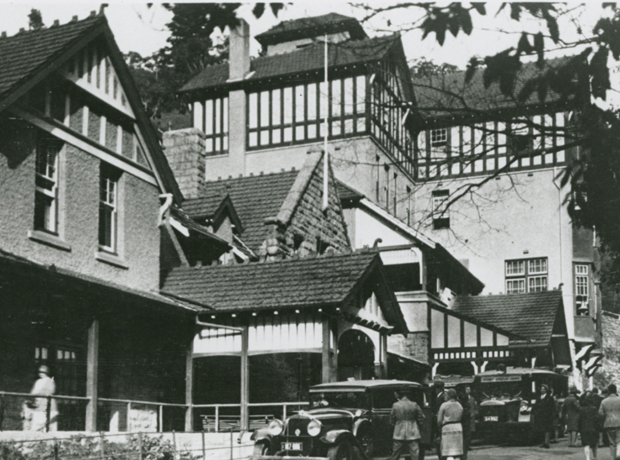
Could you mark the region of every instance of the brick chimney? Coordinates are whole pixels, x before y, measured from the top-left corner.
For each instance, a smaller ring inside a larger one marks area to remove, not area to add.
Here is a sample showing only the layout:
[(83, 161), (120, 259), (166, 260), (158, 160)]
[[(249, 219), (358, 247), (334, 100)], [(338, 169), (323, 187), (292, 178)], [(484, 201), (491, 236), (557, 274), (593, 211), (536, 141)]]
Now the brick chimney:
[(198, 197), (201, 191), (201, 186), (205, 180), (205, 159), (206, 155), (205, 144), (205, 135), (201, 130), (194, 128), (184, 129), (164, 132), (163, 139), (164, 147), (164, 151), (174, 175), (185, 198), (193, 198)]
[[(246, 105), (246, 94), (243, 88), (229, 92), (229, 155), (230, 167), (237, 174), (241, 174), (245, 175), (245, 153), (247, 126)], [(230, 32), (229, 43), (229, 81), (235, 81), (242, 80), (247, 76), (250, 71), (250, 60), (249, 51), (250, 36), (249, 25), (241, 18), (240, 23), (238, 27)]]
[(229, 81), (240, 80), (244, 78), (250, 71), (250, 32), (248, 23), (244, 20), (240, 18), (240, 24), (234, 29), (230, 30), (229, 43), (229, 60), (230, 64), (229, 75)]

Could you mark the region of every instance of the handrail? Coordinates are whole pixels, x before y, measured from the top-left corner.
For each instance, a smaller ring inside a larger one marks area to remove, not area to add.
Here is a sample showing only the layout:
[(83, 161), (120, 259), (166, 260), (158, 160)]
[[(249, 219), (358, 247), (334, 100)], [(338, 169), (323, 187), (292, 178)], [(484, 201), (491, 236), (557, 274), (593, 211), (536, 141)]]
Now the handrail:
[(131, 400), (127, 399), (105, 398), (98, 398), (98, 402), (110, 402), (127, 404), (129, 403), (134, 404), (138, 404), (160, 406), (166, 406), (181, 407), (186, 408), (190, 405), (187, 404), (177, 403), (155, 402), (151, 401)]
[(89, 401), (90, 398), (82, 396), (57, 395), (40, 394), (13, 392), (0, 391), (0, 396), (13, 396), (33, 398), (50, 398), (57, 399), (74, 400)]
[[(248, 403), (248, 406), (253, 407), (276, 407), (287, 406), (304, 405), (308, 405), (310, 402), (274, 402), (272, 403)], [(239, 403), (232, 403), (220, 404), (214, 403), (216, 404), (193, 404), (192, 407), (195, 408), (199, 408), (232, 407), (239, 407), (242, 405)]]

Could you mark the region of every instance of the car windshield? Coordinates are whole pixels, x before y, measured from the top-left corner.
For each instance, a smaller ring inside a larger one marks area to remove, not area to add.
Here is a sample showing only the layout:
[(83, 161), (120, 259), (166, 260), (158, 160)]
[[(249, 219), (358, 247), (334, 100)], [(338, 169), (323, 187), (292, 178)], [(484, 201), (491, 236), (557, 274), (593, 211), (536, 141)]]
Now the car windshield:
[(342, 392), (333, 392), (311, 393), (311, 408), (333, 407), (357, 409), (367, 409), (367, 395), (363, 392), (358, 392), (344, 391)]
[(488, 382), (483, 381), (480, 385), (481, 398), (486, 399), (494, 398), (497, 399), (513, 399), (521, 395), (522, 389), (522, 384), (518, 381), (510, 381)]

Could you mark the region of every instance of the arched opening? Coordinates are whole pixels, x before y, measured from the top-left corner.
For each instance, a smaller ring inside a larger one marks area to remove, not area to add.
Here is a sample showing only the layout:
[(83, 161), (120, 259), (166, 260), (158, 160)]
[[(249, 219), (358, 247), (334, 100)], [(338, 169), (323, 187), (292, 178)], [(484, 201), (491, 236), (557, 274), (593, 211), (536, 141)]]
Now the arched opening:
[(369, 379), (374, 378), (375, 349), (374, 345), (370, 337), (361, 331), (353, 329), (347, 331), (342, 334), (338, 342), (338, 380), (342, 381), (351, 378), (358, 380)]

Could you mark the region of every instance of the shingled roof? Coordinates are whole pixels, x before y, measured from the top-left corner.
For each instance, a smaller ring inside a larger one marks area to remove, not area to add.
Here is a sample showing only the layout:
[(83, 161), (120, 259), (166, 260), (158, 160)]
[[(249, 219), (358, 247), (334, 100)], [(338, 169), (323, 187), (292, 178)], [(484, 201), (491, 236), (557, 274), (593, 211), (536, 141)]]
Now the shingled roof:
[(121, 83), (126, 90), (127, 96), (152, 155), (153, 160), (167, 192), (173, 193), (177, 202), (181, 202), (182, 195), (159, 144), (157, 135), (144, 111), (141, 99), (112, 34), (104, 15), (92, 15), (85, 19), (31, 31), (21, 32), (13, 36), (0, 38), (0, 111), (11, 105), (38, 83), (62, 65), (79, 50), (96, 37), (102, 36), (106, 39), (110, 49), (110, 58), (118, 72)]
[[(229, 311), (234, 312), (255, 310), (340, 306), (358, 294), (363, 286), (368, 284), (368, 276), (382, 276), (385, 284), (385, 275), (379, 254), (373, 251), (311, 257), (270, 262), (212, 266), (195, 268), (187, 267), (174, 268), (166, 274), (161, 292), (209, 306), (219, 311)], [(384, 315), (389, 323), (396, 326), (397, 331), (406, 331), (406, 326), (394, 294), (389, 291), (388, 302), (384, 302)]]
[[(251, 62), (249, 75), (242, 83), (234, 82), (230, 84), (242, 84), (271, 78), (321, 70), (324, 66), (324, 45), (317, 43), (289, 53), (254, 58)], [(328, 57), (330, 67), (339, 67), (347, 65), (370, 63), (383, 59), (391, 48), (401, 37), (397, 34), (361, 40), (353, 40), (334, 44), (329, 46)], [(226, 85), (229, 78), (229, 63), (223, 63), (208, 67), (182, 87), (178, 92), (188, 92)]]
[[(465, 82), (465, 71), (461, 71), (437, 75), (419, 76), (412, 79), (416, 102), (421, 117), (426, 118), (446, 116), (453, 116), (466, 113), (471, 115), (472, 111), (489, 111), (508, 108), (512, 108), (517, 106), (516, 98), (504, 95), (501, 91), (498, 83), (494, 83), (487, 88), (484, 87), (483, 76), (484, 69), (479, 69), (470, 82)], [(518, 95), (526, 82), (538, 76), (552, 68), (558, 68), (569, 63), (572, 57), (565, 57), (547, 61), (543, 69), (539, 69), (535, 63), (525, 63), (517, 75), (514, 94)], [(539, 95), (535, 90), (524, 103), (518, 105), (525, 106), (540, 104)], [(560, 100), (560, 95), (549, 89), (544, 103), (551, 103)]]
[(203, 189), (204, 197), (186, 200), (183, 204), (183, 210), (193, 218), (201, 218), (209, 214), (213, 209), (216, 203), (222, 201), (227, 193), (230, 197), (244, 228), (242, 239), (252, 250), (256, 250), (263, 242), (266, 236), (265, 223), (265, 218), (277, 216), (297, 176), (300, 171), (288, 171), (278, 173), (234, 178), (230, 179), (206, 182)]
[(267, 31), (255, 36), (256, 40), (263, 46), (293, 40), (315, 37), (322, 34), (328, 34), (348, 31), (352, 39), (362, 39), (368, 37), (357, 19), (336, 13), (329, 13), (324, 15), (306, 18), (301, 18), (282, 22)]
[(558, 290), (551, 291), (504, 295), (470, 296), (457, 296), (452, 309), (472, 318), (477, 318), (487, 323), (531, 340), (540, 345), (549, 345), (554, 326), (559, 315), (563, 314), (562, 291)]

